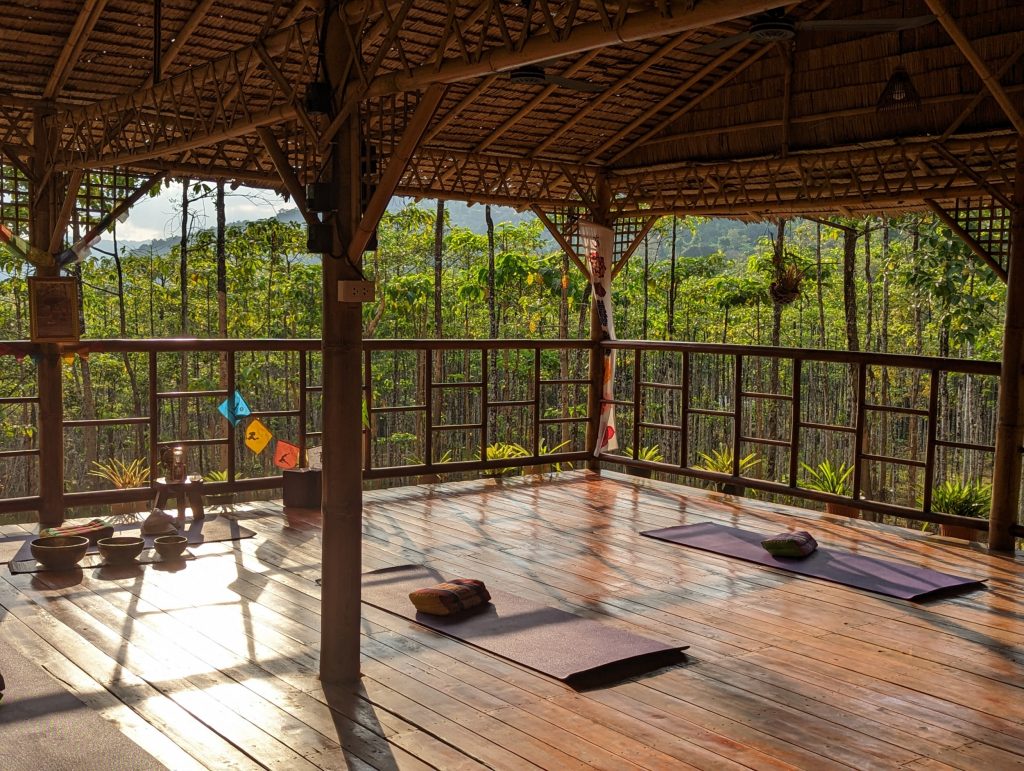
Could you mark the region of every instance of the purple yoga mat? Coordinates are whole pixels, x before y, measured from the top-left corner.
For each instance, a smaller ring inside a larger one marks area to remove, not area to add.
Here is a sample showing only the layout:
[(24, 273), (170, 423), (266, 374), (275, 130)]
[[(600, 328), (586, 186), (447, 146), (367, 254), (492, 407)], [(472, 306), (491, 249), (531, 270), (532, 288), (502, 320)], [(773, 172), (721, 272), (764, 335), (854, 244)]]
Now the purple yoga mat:
[(683, 650), (689, 646), (669, 645), (615, 627), (531, 602), (489, 586), (492, 603), (457, 616), (435, 616), (417, 612), (407, 595), (416, 589), (434, 585), (445, 580), (438, 572), (425, 566), (407, 565), (362, 574), (362, 602), (416, 622), (429, 628), (578, 687), (596, 685), (684, 661)]
[(821, 579), (901, 599), (920, 600), (939, 592), (983, 586), (983, 581), (847, 552), (820, 548), (805, 558), (777, 558), (768, 553), (760, 544), (765, 535), (709, 522), (640, 532), (645, 536)]

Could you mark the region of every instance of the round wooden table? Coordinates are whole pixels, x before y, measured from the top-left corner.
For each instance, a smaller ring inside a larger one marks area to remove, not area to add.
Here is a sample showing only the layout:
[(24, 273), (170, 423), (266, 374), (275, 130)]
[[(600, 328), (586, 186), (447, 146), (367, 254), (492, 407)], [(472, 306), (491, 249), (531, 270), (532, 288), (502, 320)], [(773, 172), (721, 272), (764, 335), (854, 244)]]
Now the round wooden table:
[(156, 479), (154, 487), (156, 491), (153, 508), (165, 509), (171, 497), (175, 498), (177, 506), (177, 519), (181, 521), (185, 520), (185, 507), (191, 508), (194, 521), (205, 518), (203, 496), (204, 484), (202, 479), (193, 480), (187, 477), (183, 481), (177, 482), (168, 481), (164, 476)]

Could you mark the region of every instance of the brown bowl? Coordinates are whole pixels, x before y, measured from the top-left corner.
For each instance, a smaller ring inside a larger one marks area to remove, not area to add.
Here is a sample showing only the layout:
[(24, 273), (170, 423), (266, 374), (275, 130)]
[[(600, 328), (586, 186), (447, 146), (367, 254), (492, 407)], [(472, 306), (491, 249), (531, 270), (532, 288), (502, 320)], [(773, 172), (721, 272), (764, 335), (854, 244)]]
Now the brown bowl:
[(36, 560), (48, 568), (57, 570), (74, 568), (85, 555), (90, 545), (88, 538), (83, 536), (52, 536), (33, 540), (30, 545), (31, 553)]
[(144, 541), (141, 537), (131, 536), (123, 536), (100, 539), (97, 544), (104, 562), (109, 565), (127, 564), (133, 561), (142, 551), (144, 547)]
[(154, 542), (154, 547), (160, 556), (165, 559), (174, 559), (180, 557), (183, 553), (188, 545), (188, 541), (187, 537), (179, 535), (166, 535), (155, 538)]

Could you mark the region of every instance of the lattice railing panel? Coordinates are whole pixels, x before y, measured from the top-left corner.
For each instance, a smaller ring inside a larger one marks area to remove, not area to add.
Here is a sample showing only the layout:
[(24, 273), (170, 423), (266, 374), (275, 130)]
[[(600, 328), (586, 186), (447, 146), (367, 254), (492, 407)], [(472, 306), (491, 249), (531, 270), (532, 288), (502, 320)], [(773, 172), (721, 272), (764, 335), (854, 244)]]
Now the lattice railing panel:
[(957, 198), (951, 214), (958, 224), (1003, 268), (1007, 269), (1010, 252), (1012, 212), (991, 197)]
[(14, 233), (23, 237), (28, 236), (29, 206), (30, 200), (28, 179), (12, 164), (0, 162), (0, 222)]

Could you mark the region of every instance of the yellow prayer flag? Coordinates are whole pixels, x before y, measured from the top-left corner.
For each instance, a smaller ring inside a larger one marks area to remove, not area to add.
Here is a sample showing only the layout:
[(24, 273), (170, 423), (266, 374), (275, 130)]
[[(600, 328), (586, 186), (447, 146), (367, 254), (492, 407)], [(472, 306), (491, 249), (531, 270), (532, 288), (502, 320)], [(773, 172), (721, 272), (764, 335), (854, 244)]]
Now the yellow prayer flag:
[(258, 419), (253, 419), (246, 428), (245, 437), (245, 445), (256, 454), (260, 454), (266, 447), (272, 437), (270, 430)]

